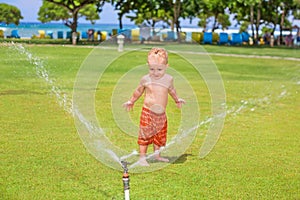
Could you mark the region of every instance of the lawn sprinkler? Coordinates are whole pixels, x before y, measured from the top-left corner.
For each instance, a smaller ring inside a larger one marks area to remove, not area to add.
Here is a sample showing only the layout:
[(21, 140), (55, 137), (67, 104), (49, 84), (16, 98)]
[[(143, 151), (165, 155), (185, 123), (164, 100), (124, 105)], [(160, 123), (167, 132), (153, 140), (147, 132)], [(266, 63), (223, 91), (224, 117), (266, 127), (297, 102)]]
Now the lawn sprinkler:
[(125, 161), (121, 161), (122, 167), (124, 171), (123, 172), (123, 177), (122, 177), (124, 189), (125, 200), (130, 200), (130, 197), (129, 190), (130, 189), (129, 182), (130, 181), (129, 178), (127, 164), (129, 164)]

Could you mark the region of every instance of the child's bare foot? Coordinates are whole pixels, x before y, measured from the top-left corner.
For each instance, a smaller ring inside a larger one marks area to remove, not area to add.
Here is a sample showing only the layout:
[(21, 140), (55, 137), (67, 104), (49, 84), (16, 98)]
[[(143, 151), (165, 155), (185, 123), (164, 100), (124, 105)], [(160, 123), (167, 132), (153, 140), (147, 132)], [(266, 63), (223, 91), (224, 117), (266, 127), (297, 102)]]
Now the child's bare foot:
[(165, 158), (158, 156), (160, 157), (156, 157), (155, 159), (162, 162), (169, 162), (169, 159)]
[(138, 161), (140, 166), (150, 166), (146, 159), (144, 158), (140, 158), (139, 161)]

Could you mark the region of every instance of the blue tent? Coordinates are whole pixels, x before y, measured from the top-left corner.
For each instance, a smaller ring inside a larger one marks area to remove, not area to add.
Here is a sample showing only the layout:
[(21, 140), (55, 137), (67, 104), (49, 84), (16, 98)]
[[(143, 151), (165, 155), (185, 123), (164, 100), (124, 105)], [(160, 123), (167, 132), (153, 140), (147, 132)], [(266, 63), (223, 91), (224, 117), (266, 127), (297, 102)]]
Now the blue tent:
[(249, 42), (249, 39), (250, 35), (246, 32), (242, 32), (242, 41), (245, 42)]
[(168, 31), (167, 34), (167, 38), (164, 40), (173, 41), (175, 40), (175, 32), (173, 31)]
[(228, 37), (228, 33), (222, 32), (219, 34), (219, 44), (227, 44), (229, 42)]
[(242, 40), (243, 42), (242, 38), (242, 34), (238, 33), (232, 33), (232, 37), (230, 43), (234, 45), (238, 44), (242, 44)]
[(19, 33), (18, 35), (18, 30), (12, 30), (11, 32), (11, 36), (9, 37), (14, 38), (20, 38)]
[(88, 39), (88, 33), (86, 31), (82, 31), (81, 36), (82, 39)]
[(204, 32), (203, 43), (206, 44), (207, 43), (208, 44), (212, 44), (212, 39), (213, 37), (212, 32)]
[(71, 33), (71, 31), (67, 31), (67, 36), (66, 37), (67, 39), (71, 39), (72, 38)]
[(58, 31), (57, 34), (57, 38), (59, 39), (63, 39), (64, 38), (63, 33), (63, 31)]
[(53, 38), (53, 31), (47, 31), (47, 36), (49, 36), (52, 40)]

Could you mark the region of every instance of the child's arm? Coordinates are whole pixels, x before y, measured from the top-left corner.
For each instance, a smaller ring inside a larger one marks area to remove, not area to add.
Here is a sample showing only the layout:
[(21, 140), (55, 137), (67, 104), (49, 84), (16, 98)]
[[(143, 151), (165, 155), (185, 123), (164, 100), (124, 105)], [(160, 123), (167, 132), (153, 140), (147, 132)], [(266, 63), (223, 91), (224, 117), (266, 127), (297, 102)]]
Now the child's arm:
[(132, 109), (133, 107), (135, 102), (141, 97), (144, 92), (145, 88), (144, 86), (140, 84), (134, 92), (130, 100), (124, 103), (123, 106), (124, 107), (125, 107), (127, 111), (133, 110)]
[(178, 98), (176, 91), (176, 90), (173, 84), (173, 80), (172, 79), (171, 85), (169, 89), (169, 93), (170, 95), (174, 100), (178, 108), (181, 108), (183, 103), (184, 104), (185, 104), (185, 100), (180, 98)]

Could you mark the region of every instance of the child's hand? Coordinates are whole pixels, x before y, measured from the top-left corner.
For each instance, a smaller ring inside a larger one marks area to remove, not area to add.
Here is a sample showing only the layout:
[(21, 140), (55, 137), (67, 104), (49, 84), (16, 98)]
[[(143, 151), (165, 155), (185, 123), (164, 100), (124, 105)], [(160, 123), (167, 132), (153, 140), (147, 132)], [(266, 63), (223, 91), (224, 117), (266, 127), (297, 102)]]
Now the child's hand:
[(180, 108), (182, 107), (183, 106), (181, 105), (186, 103), (184, 99), (179, 98), (176, 102), (177, 107)]
[(129, 111), (133, 109), (134, 103), (130, 101), (128, 101), (124, 103), (123, 106), (127, 111)]

